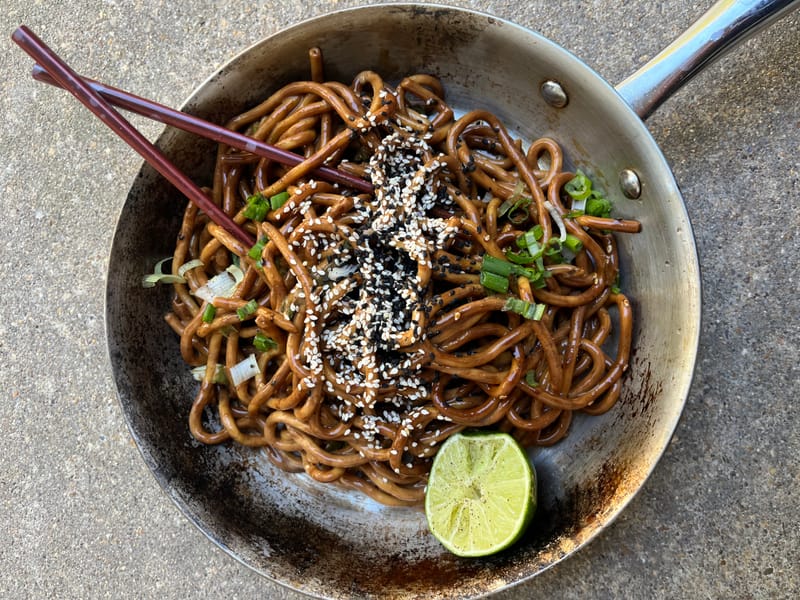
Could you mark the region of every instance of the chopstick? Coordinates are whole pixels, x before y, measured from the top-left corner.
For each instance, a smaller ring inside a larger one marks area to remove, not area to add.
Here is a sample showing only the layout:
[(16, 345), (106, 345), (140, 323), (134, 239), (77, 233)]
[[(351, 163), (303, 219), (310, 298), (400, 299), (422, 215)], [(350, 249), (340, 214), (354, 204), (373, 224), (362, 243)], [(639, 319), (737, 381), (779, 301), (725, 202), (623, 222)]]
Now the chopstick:
[(240, 242), (250, 247), (255, 243), (255, 239), (215, 204), (155, 146), (151, 143), (103, 98), (78, 76), (71, 68), (28, 28), (23, 25), (14, 31), (11, 39), (16, 43), (48, 72), (59, 85), (71, 93), (168, 180), (211, 218), (216, 223), (225, 229)]
[[(269, 144), (150, 100), (88, 78), (82, 78), (85, 83), (107, 100), (110, 104), (180, 129), (275, 161), (284, 165), (294, 166), (304, 161), (304, 157), (273, 145)], [(339, 170), (323, 166), (314, 169), (311, 173), (322, 180), (339, 183), (370, 194), (374, 190), (370, 182)], [(35, 80), (57, 86), (61, 86), (44, 68), (37, 64), (33, 67), (32, 75)]]

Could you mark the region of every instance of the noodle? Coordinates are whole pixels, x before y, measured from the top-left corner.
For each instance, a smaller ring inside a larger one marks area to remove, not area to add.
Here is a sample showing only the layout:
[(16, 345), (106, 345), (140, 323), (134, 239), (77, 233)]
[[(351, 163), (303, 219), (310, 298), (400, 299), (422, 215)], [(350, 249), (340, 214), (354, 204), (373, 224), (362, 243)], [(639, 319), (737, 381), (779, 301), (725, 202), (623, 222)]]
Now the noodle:
[[(551, 139), (534, 140), (525, 151), (494, 115), (480, 109), (456, 118), (445, 100), (442, 82), (428, 75), (409, 75), (393, 89), (374, 72), (359, 73), (351, 86), (324, 81), (321, 53), (310, 51), (312, 81), (291, 83), (226, 125), (307, 158), (292, 168), (222, 145), (218, 149), (213, 185), (206, 193), (260, 242), (248, 249), (189, 203), (185, 212), (173, 258), (173, 272), (193, 259), (203, 263), (185, 271), (185, 283), (176, 283), (172, 311), (165, 319), (180, 337), (182, 359), (202, 372), (202, 382), (188, 416), (191, 434), (206, 445), (231, 441), (261, 449), (279, 468), (357, 489), (388, 505), (420, 504), (432, 458), (446, 437), (467, 428), (490, 427), (510, 433), (525, 445), (551, 445), (565, 437), (576, 411), (595, 415), (607, 411), (617, 400), (629, 358), (633, 320), (630, 302), (615, 287), (619, 261), (612, 231), (636, 231), (636, 224), (587, 215), (570, 215), (570, 199), (563, 188), (575, 175), (564, 171), (562, 149)], [(489, 256), (506, 261), (520, 237), (537, 225), (540, 247), (559, 247), (568, 234), (581, 248), (569, 259), (544, 256), (544, 275), (539, 285), (517, 272), (508, 277), (508, 293), (492, 293), (482, 282), (482, 267)], [(362, 194), (311, 178), (310, 172), (324, 164), (372, 180), (374, 194)], [(214, 315), (199, 290), (237, 263), (242, 275), (232, 294), (214, 297)], [(233, 372), (252, 354), (258, 369), (235, 386)], [(508, 309), (510, 296), (526, 307), (545, 305), (536, 319)], [(530, 204), (502, 210), (522, 194)], [(263, 214), (254, 217), (249, 207), (260, 198)], [(606, 354), (611, 339), (617, 346)]]

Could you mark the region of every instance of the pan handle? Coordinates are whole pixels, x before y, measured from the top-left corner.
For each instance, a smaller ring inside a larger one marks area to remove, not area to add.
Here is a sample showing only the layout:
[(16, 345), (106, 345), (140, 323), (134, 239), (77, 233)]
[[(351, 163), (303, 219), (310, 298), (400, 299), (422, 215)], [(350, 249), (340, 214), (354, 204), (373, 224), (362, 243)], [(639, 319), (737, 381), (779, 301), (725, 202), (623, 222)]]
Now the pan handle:
[(644, 120), (676, 91), (702, 69), (740, 42), (800, 6), (800, 0), (718, 0), (710, 9), (673, 42), (641, 68), (619, 84), (616, 89), (639, 116)]

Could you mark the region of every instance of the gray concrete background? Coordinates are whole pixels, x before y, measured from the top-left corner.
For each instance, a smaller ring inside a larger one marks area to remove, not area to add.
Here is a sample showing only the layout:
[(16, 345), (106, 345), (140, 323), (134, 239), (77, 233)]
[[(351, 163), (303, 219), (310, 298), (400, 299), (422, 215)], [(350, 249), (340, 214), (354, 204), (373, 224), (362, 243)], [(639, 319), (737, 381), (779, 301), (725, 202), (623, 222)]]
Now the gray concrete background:
[[(255, 574), (220, 552), (181, 516), (146, 469), (128, 433), (116, 399), (106, 354), (103, 324), (104, 275), (115, 219), (141, 161), (68, 95), (29, 79), (30, 60), (8, 39), (17, 24), (27, 24), (83, 73), (175, 106), (222, 62), (260, 37), (306, 17), (361, 2), (340, 1), (299, 2), (121, 1), (45, 2), (4, 0), (0, 11), (1, 131), (0, 204), (0, 598), (301, 598)], [(800, 437), (796, 412), (800, 371), (798, 290), (800, 205), (800, 14), (795, 14), (718, 62), (667, 103), (648, 123), (681, 184), (695, 229), (703, 273), (704, 317), (696, 378), (675, 438), (651, 479), (619, 519), (590, 546), (529, 583), (497, 598), (791, 598), (800, 596)], [(488, 0), (455, 3), (489, 11), (538, 30), (580, 56), (612, 82), (623, 78), (693, 21), (706, 4), (680, 0), (619, 3), (603, 0), (573, 2)], [(135, 121), (152, 140), (162, 129), (157, 124)]]

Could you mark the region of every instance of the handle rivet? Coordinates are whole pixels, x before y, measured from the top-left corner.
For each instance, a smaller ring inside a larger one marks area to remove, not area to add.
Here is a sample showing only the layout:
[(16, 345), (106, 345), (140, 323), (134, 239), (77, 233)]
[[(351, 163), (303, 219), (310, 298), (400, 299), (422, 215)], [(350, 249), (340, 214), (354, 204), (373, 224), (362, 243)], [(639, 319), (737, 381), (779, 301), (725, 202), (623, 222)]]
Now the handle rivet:
[(564, 108), (568, 103), (568, 97), (563, 87), (557, 81), (551, 80), (546, 80), (541, 84), (540, 91), (543, 98), (547, 104), (555, 108)]
[(622, 191), (625, 196), (630, 199), (638, 199), (641, 195), (641, 182), (639, 177), (633, 169), (625, 169), (620, 172), (619, 179), (619, 183)]

